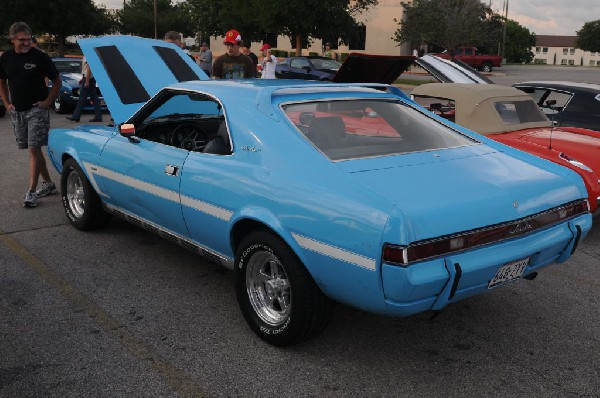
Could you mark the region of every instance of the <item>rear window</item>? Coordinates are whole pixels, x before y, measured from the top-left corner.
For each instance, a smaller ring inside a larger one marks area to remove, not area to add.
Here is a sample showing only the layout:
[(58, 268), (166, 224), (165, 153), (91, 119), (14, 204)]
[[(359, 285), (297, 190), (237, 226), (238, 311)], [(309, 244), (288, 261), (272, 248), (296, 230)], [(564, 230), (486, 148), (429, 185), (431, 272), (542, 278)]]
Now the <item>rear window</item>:
[(54, 60), (54, 63), (59, 73), (82, 73), (82, 60)]
[(393, 155), (471, 145), (476, 141), (428, 117), (404, 103), (391, 100), (365, 99), (310, 102), (283, 105), (282, 108), (288, 118), (311, 143), (332, 160), (344, 160), (371, 157)]
[(542, 122), (546, 120), (544, 116), (540, 111), (536, 103), (532, 100), (524, 100), (522, 101), (503, 101), (495, 102), (494, 106), (504, 123), (509, 125), (534, 122)]

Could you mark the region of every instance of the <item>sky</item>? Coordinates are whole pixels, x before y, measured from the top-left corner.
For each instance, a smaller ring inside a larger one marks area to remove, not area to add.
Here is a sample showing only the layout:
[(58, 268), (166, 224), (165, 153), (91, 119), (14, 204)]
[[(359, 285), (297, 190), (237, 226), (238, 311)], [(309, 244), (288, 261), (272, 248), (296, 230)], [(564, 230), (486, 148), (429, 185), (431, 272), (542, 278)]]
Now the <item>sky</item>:
[[(516, 21), (537, 35), (550, 35), (575, 36), (577, 30), (581, 29), (584, 23), (600, 19), (600, 0), (485, 0), (500, 14), (504, 7), (505, 1), (508, 1), (508, 18)], [(122, 8), (123, 0), (93, 0), (100, 5), (104, 5), (109, 9), (117, 9)]]
[[(595, 20), (600, 20), (600, 0), (508, 0), (508, 18), (516, 21), (537, 35), (548, 35), (575, 36), (577, 31), (581, 29), (585, 22), (589, 22)], [(491, 3), (492, 9), (501, 13), (504, 4), (504, 0), (493, 0)]]

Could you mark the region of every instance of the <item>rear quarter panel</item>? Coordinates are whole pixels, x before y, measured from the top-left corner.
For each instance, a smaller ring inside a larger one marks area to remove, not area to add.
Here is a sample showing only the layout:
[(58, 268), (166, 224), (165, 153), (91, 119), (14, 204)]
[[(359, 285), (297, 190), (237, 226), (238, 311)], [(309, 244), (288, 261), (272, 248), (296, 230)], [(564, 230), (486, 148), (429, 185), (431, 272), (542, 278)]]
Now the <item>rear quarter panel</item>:
[[(216, 235), (212, 244), (218, 246), (229, 240), (227, 236), (239, 221), (250, 219), (264, 224), (281, 236), (296, 253), (325, 294), (339, 301), (365, 309), (381, 311), (384, 299), (378, 269), (381, 253), (383, 234), (393, 207), (388, 200), (358, 184), (352, 177), (322, 155), (285, 119), (276, 120), (241, 111), (230, 127), (239, 133), (234, 136), (235, 153), (228, 159), (214, 159), (200, 167), (208, 167), (201, 175), (192, 170), (197, 182), (208, 193), (207, 201), (211, 202), (211, 195), (222, 207), (235, 210), (227, 231), (215, 223), (212, 228)], [(233, 248), (220, 246), (219, 251), (233, 256)], [(251, 133), (254, 128), (261, 130), (261, 140)]]

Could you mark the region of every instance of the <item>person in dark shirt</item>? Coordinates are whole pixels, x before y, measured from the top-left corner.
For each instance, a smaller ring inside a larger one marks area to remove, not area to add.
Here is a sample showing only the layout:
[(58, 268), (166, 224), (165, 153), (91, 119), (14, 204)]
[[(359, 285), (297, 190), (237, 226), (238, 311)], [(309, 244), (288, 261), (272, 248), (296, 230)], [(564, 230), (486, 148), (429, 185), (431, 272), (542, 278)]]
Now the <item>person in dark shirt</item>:
[(250, 44), (244, 45), (243, 41), (241, 44), (242, 48), (242, 53), (247, 56), (251, 58), (254, 64), (255, 67), (255, 69), (258, 64), (258, 56), (254, 53), (251, 50), (251, 46)]
[[(9, 36), (14, 48), (3, 53), (0, 57), (0, 96), (10, 114), (18, 149), (28, 149), (29, 155), (29, 188), (26, 194), (24, 202), (24, 207), (37, 207), (37, 198), (57, 193), (57, 188), (50, 178), (42, 148), (47, 145), (50, 122), (49, 108), (62, 85), (60, 76), (54, 64), (47, 54), (40, 50), (32, 47), (32, 31), (25, 22), (16, 22), (9, 27)], [(46, 83), (46, 78), (52, 81), (52, 88), (48, 90)], [(43, 181), (40, 189), (36, 191), (40, 175)]]
[(256, 78), (256, 69), (252, 60), (241, 52), (240, 46), (242, 39), (238, 31), (234, 30), (229, 30), (225, 36), (224, 44), (227, 46), (227, 53), (224, 54), (217, 58), (214, 64), (212, 73), (214, 78), (227, 79)]

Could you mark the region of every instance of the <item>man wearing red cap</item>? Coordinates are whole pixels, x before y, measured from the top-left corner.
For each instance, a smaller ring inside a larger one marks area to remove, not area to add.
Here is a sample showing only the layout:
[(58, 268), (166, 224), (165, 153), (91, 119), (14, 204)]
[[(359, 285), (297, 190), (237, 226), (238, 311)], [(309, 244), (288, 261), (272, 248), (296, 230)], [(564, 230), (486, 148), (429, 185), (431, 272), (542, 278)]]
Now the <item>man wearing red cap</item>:
[(252, 78), (256, 77), (256, 70), (252, 61), (249, 57), (241, 53), (240, 46), (242, 39), (240, 33), (235, 30), (229, 30), (225, 35), (224, 43), (227, 47), (227, 52), (216, 59), (213, 65), (213, 77), (221, 79), (231, 79)]
[(262, 53), (263, 57), (262, 68), (262, 73), (261, 78), (266, 79), (276, 79), (275, 73), (275, 69), (277, 61), (276, 57), (271, 54), (271, 46), (265, 42), (261, 48)]

